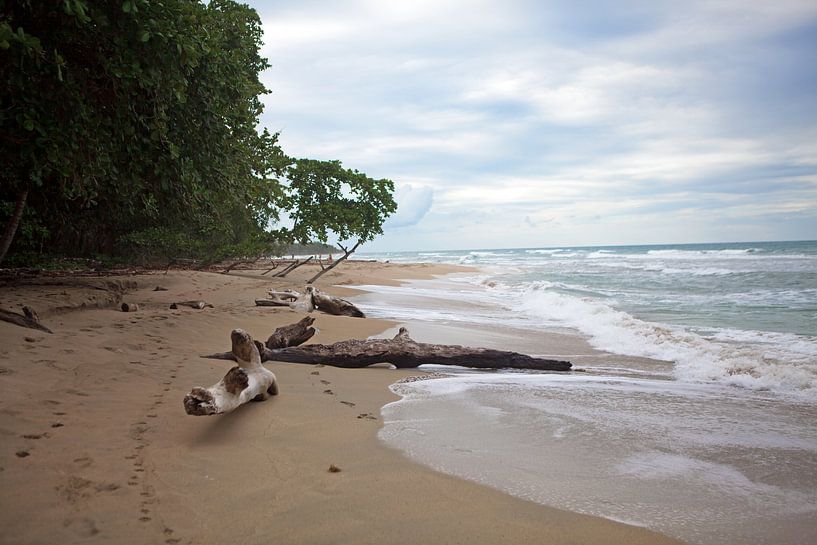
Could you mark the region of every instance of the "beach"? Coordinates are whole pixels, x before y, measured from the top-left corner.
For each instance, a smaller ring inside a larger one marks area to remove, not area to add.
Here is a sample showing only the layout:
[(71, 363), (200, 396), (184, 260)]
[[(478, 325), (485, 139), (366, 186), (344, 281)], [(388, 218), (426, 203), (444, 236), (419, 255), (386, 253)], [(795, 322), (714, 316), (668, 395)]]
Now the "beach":
[(389, 287), (364, 286), (370, 293), (353, 298), (371, 316), (396, 320), (427, 340), (514, 350), (542, 357), (571, 360), (575, 370), (569, 374), (502, 371), (491, 373), (447, 369), (448, 378), (393, 386), (402, 399), (385, 407), (381, 440), (431, 468), (496, 488), (523, 499), (643, 526), (697, 545), (809, 545), (817, 541), (817, 427), (817, 319), (814, 304), (817, 293), (817, 243), (808, 241), (670, 245), (462, 250), (373, 254), (377, 259), (467, 264), (477, 270)]
[[(304, 315), (293, 310), (255, 307), (252, 300), (264, 297), (268, 288), (301, 288), (317, 266), (304, 266), (282, 280), (260, 276), (261, 270), (236, 270), (229, 274), (183, 271), (117, 277), (47, 278), (6, 284), (0, 290), (1, 308), (18, 311), (23, 303), (32, 306), (53, 335), (0, 322), (0, 430), (4, 438), (0, 458), (0, 530), (4, 544), (75, 543), (186, 543), (190, 544), (257, 543), (621, 543), (646, 544), (679, 543), (647, 529), (537, 504), (470, 481), (440, 473), (415, 462), (377, 438), (383, 424), (382, 407), (399, 399), (388, 386), (418, 373), (380, 367), (352, 370), (273, 362), (266, 365), (277, 374), (281, 394), (261, 403), (251, 403), (229, 414), (196, 418), (185, 414), (181, 401), (193, 386), (208, 386), (218, 381), (230, 366), (227, 362), (203, 359), (198, 355), (228, 350), (230, 330), (241, 327), (262, 341), (278, 326), (296, 322)], [(352, 260), (322, 277), (319, 287), (343, 298), (363, 296), (349, 285), (399, 286), (401, 280), (420, 280), (468, 269), (441, 264), (392, 264)], [(364, 338), (395, 329), (397, 321), (336, 317), (315, 313), (318, 333), (311, 342), (328, 343), (349, 338)], [(169, 310), (170, 302), (203, 299), (214, 308)], [(139, 311), (125, 314), (117, 307), (122, 302), (139, 303)], [(420, 328), (411, 332), (417, 340), (441, 341)]]

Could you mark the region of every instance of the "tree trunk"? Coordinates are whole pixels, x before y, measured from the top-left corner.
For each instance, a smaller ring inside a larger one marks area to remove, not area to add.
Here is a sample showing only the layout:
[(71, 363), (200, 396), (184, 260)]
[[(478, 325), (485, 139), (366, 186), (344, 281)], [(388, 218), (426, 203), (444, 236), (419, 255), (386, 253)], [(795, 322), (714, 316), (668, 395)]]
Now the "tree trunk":
[[(282, 347), (269, 343), (265, 345), (257, 343), (262, 361), (274, 361), (310, 364), (320, 364), (344, 368), (361, 368), (380, 363), (390, 363), (399, 368), (415, 368), (423, 364), (452, 365), (483, 369), (514, 369), (560, 371), (569, 371), (572, 366), (570, 362), (533, 357), (515, 352), (447, 345), (419, 343), (410, 338), (407, 329), (401, 328), (398, 334), (392, 339), (349, 340), (327, 345), (317, 344), (298, 346), (302, 341)], [(232, 352), (202, 356), (217, 359), (236, 360)], [(304, 336), (294, 335), (290, 337), (299, 340)]]
[(319, 272), (306, 282), (309, 284), (312, 284), (324, 274), (330, 271), (338, 265), (343, 261), (347, 259), (359, 246), (362, 242), (362, 240), (358, 240), (358, 241), (351, 250), (347, 250), (345, 247), (339, 244), (340, 248), (344, 251), (344, 255), (336, 260), (329, 266)]
[(314, 259), (314, 256), (310, 256), (309, 258), (299, 261), (297, 260), (292, 264), (282, 271), (272, 276), (275, 277), (282, 278), (295, 269)]
[(20, 192), (17, 199), (14, 211), (3, 233), (2, 239), (0, 239), (0, 264), (3, 261), (11, 245), (23, 214), (29, 190), (26, 188)]
[(314, 287), (308, 286), (306, 292), (311, 295), (313, 304), (315, 308), (329, 314), (365, 318), (364, 313), (358, 309), (355, 305), (350, 302), (340, 298), (326, 294)]
[(53, 333), (50, 329), (43, 325), (42, 325), (36, 312), (28, 306), (24, 306), (23, 309), (24, 314), (19, 314), (6, 310), (0, 309), (0, 320), (20, 326), (32, 329), (35, 329), (49, 333)]
[(263, 401), (271, 395), (277, 395), (279, 391), (276, 376), (262, 365), (257, 346), (249, 334), (237, 328), (231, 332), (232, 347), (231, 356), (240, 364), (230, 369), (221, 381), (208, 388), (194, 387), (184, 399), (184, 406), (187, 414), (199, 416), (229, 412), (250, 401)]
[(251, 264), (257, 262), (261, 257), (256, 257), (248, 259), (238, 260), (229, 265), (221, 274), (228, 274), (234, 268), (239, 265), (246, 264)]
[(276, 349), (301, 345), (315, 335), (316, 331), (312, 326), (315, 320), (315, 317), (306, 317), (297, 323), (277, 328), (268, 339), (265, 345), (258, 349)]

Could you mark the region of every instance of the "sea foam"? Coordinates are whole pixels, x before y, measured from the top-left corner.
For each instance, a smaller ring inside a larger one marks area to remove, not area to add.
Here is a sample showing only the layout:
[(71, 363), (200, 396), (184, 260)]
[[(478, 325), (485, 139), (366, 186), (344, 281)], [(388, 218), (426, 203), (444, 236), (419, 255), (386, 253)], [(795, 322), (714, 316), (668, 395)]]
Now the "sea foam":
[(657, 324), (638, 319), (629, 314), (592, 299), (576, 297), (550, 290), (553, 284), (545, 282), (532, 285), (518, 299), (515, 309), (528, 315), (543, 325), (569, 326), (586, 335), (593, 346), (612, 353), (649, 358), (673, 362), (675, 377), (680, 380), (696, 382), (716, 382), (758, 390), (767, 390), (793, 395), (806, 400), (817, 401), (817, 377), (815, 363), (817, 359), (817, 339), (780, 333), (717, 331), (715, 335), (706, 337), (681, 327)]

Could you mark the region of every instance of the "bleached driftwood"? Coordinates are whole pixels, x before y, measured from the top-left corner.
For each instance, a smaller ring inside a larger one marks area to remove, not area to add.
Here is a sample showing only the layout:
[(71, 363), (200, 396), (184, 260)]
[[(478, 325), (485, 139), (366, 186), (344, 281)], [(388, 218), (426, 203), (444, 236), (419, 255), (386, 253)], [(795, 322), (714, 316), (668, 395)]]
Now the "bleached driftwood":
[(211, 304), (207, 303), (203, 301), (186, 301), (182, 302), (175, 302), (170, 305), (169, 309), (176, 309), (180, 306), (187, 306), (191, 308), (198, 309), (211, 308), (215, 307)]
[(255, 302), (256, 306), (277, 307), (290, 307), (292, 302), (291, 300), (285, 300), (278, 298), (273, 298), (271, 297), (267, 299), (256, 299)]
[[(310, 364), (320, 364), (344, 368), (360, 368), (379, 363), (389, 363), (398, 368), (415, 368), (423, 364), (452, 365), (484, 369), (515, 369), (561, 371), (569, 371), (572, 366), (568, 361), (545, 359), (508, 351), (447, 345), (419, 343), (411, 339), (406, 328), (400, 328), (399, 333), (392, 339), (347, 340), (328, 345), (317, 344), (298, 346), (303, 342), (302, 335), (291, 334), (292, 342), (272, 342), (274, 334), (266, 344), (256, 343), (262, 361), (275, 361)], [(306, 319), (289, 327), (295, 330), (312, 331), (306, 339), (314, 335), (314, 330)], [(236, 360), (232, 352), (202, 356), (206, 358)]]
[(290, 290), (279, 292), (270, 290), (268, 299), (255, 299), (256, 306), (282, 307), (287, 306), (297, 311), (310, 312), (316, 309), (329, 314), (356, 317), (365, 317), (364, 313), (349, 301), (325, 293), (312, 286), (308, 286), (304, 294)]
[(270, 298), (278, 298), (288, 300), (295, 300), (302, 295), (297, 291), (289, 289), (286, 289), (282, 291), (268, 290), (268, 294)]
[(277, 395), (279, 390), (275, 375), (262, 365), (258, 347), (249, 334), (242, 329), (234, 329), (231, 334), (232, 346), (231, 357), (240, 364), (230, 369), (222, 380), (208, 388), (195, 387), (184, 399), (185, 412), (191, 415), (207, 415), (229, 412), (250, 401), (262, 401), (273, 395)]
[(258, 306), (289, 306), (300, 298), (301, 294), (296, 291), (287, 289), (283, 291), (268, 290), (268, 299), (256, 299), (254, 303)]
[(27, 306), (23, 306), (23, 315), (2, 309), (0, 309), (0, 320), (8, 322), (19, 326), (42, 331), (49, 333), (53, 333), (50, 329), (42, 324), (36, 312), (31, 308)]
[(306, 290), (308, 294), (311, 294), (313, 304), (317, 309), (329, 314), (356, 317), (365, 317), (364, 313), (358, 309), (355, 305), (348, 301), (325, 293), (312, 286), (308, 286)]

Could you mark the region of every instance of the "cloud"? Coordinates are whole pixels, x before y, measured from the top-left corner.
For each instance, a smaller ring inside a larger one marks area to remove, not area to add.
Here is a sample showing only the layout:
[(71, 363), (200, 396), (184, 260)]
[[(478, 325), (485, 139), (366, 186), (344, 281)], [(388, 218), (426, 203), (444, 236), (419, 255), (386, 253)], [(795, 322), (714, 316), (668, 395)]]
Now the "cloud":
[(426, 186), (399, 185), (396, 190), (394, 197), (398, 205), (396, 213), (389, 217), (383, 226), (386, 231), (414, 226), (420, 222), (426, 215), (432, 206), (433, 200), (433, 188)]
[(651, 2), (590, 0), (591, 9), (567, 0), (484, 2), (437, 0), (395, 4), (373, 0), (257, 3), (265, 27), (265, 50), (273, 66), (263, 77), (272, 94), (265, 97), (264, 125), (282, 132), (281, 143), (290, 155), (342, 160), (346, 166), (397, 181), (399, 209), (373, 247), (440, 248), (516, 245), (662, 242), (656, 237), (690, 236), (688, 242), (736, 238), (792, 238), (808, 238), (817, 228), (817, 72), (812, 53), (817, 47), (817, 4), (810, 0), (747, 3), (742, 0)]

